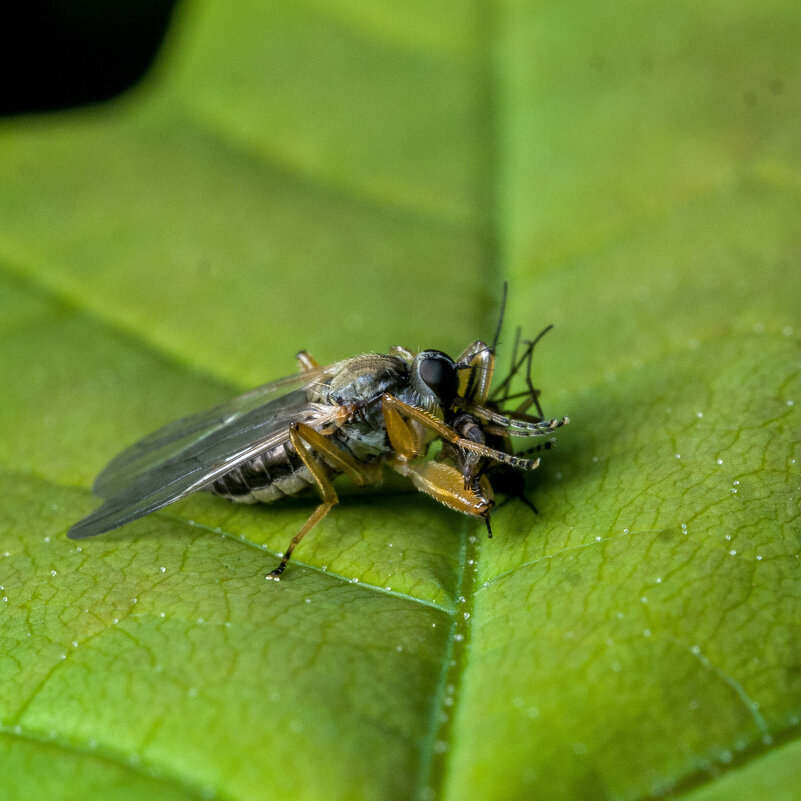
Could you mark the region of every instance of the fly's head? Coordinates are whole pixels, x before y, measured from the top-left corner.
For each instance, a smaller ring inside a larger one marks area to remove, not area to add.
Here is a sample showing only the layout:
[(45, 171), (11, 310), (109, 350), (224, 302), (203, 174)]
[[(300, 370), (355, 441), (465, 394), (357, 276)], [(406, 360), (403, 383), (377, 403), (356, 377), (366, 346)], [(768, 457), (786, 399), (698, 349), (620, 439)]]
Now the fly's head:
[(435, 350), (424, 350), (415, 356), (410, 367), (409, 378), (409, 383), (417, 398), (421, 407), (429, 411), (439, 408), (444, 412), (450, 410), (459, 391), (459, 377), (457, 364), (445, 353)]

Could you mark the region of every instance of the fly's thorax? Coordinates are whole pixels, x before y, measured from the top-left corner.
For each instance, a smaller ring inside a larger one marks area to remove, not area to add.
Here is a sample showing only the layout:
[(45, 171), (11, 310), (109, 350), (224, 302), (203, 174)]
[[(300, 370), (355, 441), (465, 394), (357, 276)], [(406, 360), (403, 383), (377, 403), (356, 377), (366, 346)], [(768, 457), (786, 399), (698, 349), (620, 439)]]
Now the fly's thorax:
[(398, 396), (408, 384), (409, 365), (399, 356), (378, 354), (364, 354), (345, 361), (326, 385), (324, 401), (331, 406), (348, 408), (351, 412), (350, 417), (338, 426), (333, 438), (360, 460), (370, 460), (391, 451), (386, 433), (383, 419), (382, 396), (387, 393)]
[(330, 404), (348, 406), (352, 405), (365, 406), (379, 399), (385, 393), (396, 394), (408, 381), (409, 366), (398, 356), (375, 354), (365, 354), (346, 360), (338, 371), (328, 382), (325, 401)]

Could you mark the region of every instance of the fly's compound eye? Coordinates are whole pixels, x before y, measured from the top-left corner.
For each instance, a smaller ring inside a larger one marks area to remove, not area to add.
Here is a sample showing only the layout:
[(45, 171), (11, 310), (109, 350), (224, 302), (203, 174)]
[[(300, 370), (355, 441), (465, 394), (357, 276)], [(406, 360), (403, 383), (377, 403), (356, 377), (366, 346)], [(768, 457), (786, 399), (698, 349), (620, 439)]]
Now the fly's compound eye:
[(419, 373), (421, 379), (439, 399), (443, 408), (449, 408), (458, 392), (459, 382), (456, 365), (446, 354), (433, 351), (420, 360)]

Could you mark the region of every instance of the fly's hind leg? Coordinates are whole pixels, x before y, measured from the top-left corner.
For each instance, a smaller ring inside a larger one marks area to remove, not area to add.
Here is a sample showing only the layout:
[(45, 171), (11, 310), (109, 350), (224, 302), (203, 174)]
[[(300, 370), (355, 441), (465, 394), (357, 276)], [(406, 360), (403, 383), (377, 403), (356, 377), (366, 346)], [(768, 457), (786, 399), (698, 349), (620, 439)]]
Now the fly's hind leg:
[(296, 354), (296, 358), (300, 372), (307, 372), (316, 368), (319, 367), (319, 363), (305, 350), (301, 350)]
[(321, 502), (290, 542), (279, 565), (265, 577), (277, 581), (285, 569), (294, 549), (303, 538), (339, 501), (338, 497), (321, 459), (338, 471), (346, 474), (356, 484), (360, 486), (377, 480), (376, 466), (360, 464), (350, 454), (339, 448), (324, 436), (306, 424), (295, 423), (290, 426), (289, 437), (296, 452), (310, 473), (321, 495)]

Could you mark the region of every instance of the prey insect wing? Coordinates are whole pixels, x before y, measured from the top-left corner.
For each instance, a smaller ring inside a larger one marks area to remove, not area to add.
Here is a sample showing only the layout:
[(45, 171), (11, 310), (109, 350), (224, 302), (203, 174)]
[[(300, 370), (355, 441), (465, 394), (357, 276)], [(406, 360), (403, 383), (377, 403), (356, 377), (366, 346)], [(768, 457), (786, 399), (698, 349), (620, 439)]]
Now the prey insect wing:
[(335, 419), (339, 409), (314, 403), (315, 385), (324, 382), (338, 369), (338, 365), (331, 365), (267, 384), (221, 405), (171, 423), (135, 444), (111, 461), (95, 482), (94, 492), (105, 500), (101, 506), (70, 529), (69, 536), (74, 539), (90, 537), (113, 529), (163, 507), (211, 483), (217, 478), (258, 455), (287, 441), (292, 423), (304, 423), (313, 427), (325, 425)]

